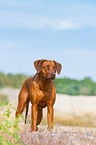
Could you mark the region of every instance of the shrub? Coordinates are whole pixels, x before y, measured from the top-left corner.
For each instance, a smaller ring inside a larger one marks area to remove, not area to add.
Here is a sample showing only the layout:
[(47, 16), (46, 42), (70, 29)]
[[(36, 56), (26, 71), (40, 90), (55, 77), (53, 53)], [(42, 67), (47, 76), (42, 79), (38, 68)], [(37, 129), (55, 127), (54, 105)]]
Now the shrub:
[(7, 145), (17, 144), (20, 145), (18, 144), (23, 145), (25, 144), (21, 141), (20, 134), (20, 129), (18, 123), (19, 122), (18, 119), (12, 119), (11, 115), (10, 117), (11, 111), (9, 110), (14, 109), (16, 108), (12, 107), (12, 105), (8, 105), (7, 110), (2, 114), (4, 115), (0, 117), (1, 121), (0, 119), (0, 145)]

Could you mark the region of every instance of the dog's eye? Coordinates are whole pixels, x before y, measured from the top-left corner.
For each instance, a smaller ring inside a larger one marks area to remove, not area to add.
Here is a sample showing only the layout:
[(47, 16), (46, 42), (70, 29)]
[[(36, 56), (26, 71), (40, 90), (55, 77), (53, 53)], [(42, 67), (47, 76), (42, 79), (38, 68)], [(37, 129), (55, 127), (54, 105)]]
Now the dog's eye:
[(56, 67), (52, 68), (55, 70), (56, 70)]
[(45, 66), (44, 68), (45, 70), (49, 70), (49, 66)]

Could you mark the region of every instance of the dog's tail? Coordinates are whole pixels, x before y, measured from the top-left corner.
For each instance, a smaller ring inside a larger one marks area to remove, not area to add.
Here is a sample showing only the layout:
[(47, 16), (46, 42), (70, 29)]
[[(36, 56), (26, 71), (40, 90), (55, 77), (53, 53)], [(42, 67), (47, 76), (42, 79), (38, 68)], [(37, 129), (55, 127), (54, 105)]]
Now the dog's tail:
[(29, 101), (26, 107), (26, 111), (25, 118), (25, 125), (26, 123), (28, 113), (29, 103)]

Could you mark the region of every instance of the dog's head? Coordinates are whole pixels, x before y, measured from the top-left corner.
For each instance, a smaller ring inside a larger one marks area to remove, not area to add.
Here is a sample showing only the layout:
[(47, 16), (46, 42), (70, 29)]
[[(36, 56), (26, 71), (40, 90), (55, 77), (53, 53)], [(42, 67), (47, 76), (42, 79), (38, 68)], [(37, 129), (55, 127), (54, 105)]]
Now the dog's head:
[(47, 60), (41, 59), (43, 60), (38, 60), (34, 62), (34, 65), (38, 73), (40, 73), (44, 78), (49, 79), (55, 79), (55, 78), (56, 70), (58, 74), (60, 74), (62, 67), (62, 65), (61, 64), (56, 62), (56, 61)]

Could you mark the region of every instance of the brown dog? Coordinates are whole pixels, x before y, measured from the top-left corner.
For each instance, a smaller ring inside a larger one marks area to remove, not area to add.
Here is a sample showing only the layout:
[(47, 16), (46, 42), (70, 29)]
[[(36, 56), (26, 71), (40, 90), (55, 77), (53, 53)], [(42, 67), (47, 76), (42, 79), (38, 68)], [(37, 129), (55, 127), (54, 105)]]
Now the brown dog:
[(21, 90), (19, 94), (17, 111), (16, 112), (16, 117), (18, 117), (18, 115), (22, 113), (26, 106), (26, 113), (25, 124), (26, 122), (28, 110), (29, 101), (31, 101), (32, 105), (32, 126), (31, 124), (32, 131), (36, 131), (36, 126), (41, 123), (42, 117), (42, 109), (46, 107), (47, 105), (48, 115), (47, 113), (48, 119), (48, 126), (50, 131), (52, 129), (53, 115), (53, 106), (55, 102), (56, 94), (56, 90), (54, 82), (56, 70), (59, 75), (62, 67), (61, 64), (58, 63), (54, 61), (48, 60), (41, 59), (43, 60), (38, 60), (34, 62), (34, 65), (37, 71), (37, 72), (34, 77), (32, 77), (25, 81)]

